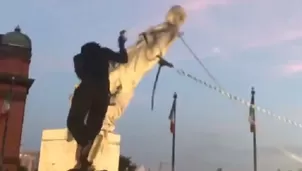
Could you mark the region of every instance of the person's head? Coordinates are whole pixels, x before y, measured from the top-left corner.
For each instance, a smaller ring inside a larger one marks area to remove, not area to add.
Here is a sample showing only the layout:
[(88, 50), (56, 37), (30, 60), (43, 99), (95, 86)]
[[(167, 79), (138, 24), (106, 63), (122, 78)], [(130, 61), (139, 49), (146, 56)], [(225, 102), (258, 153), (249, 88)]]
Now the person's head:
[(98, 43), (94, 42), (89, 42), (85, 44), (81, 47), (81, 54), (90, 56), (97, 56), (99, 55), (101, 50), (101, 46)]

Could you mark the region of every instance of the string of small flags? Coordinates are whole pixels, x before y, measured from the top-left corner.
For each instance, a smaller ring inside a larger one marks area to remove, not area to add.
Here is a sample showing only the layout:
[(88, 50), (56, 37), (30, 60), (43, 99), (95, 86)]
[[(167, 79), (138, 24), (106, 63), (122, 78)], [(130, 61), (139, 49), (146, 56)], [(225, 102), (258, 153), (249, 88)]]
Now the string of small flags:
[[(210, 84), (205, 81), (202, 80), (197, 78), (181, 69), (174, 68), (176, 71), (180, 76), (184, 76), (196, 82), (197, 83), (201, 84), (206, 87), (219, 93), (223, 96), (225, 96), (231, 100), (237, 101), (238, 102), (248, 107), (250, 107), (250, 102), (242, 98), (231, 94), (232, 93), (227, 92), (216, 86)], [(302, 124), (295, 121), (293, 121), (283, 116), (280, 116), (273, 113), (271, 111), (256, 105), (253, 105), (252, 107), (259, 112), (263, 113), (276, 119), (284, 122), (288, 124), (292, 125), (296, 127), (302, 128)]]

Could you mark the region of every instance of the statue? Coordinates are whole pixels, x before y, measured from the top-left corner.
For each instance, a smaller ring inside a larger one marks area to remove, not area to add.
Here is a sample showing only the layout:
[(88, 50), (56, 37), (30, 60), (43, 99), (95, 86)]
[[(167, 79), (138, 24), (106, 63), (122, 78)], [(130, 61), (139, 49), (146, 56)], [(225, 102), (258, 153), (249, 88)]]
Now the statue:
[[(111, 100), (103, 125), (101, 134), (104, 136), (98, 136), (91, 150), (90, 161), (97, 160), (105, 156), (106, 160), (111, 161), (115, 163), (119, 161), (114, 154), (119, 154), (119, 146), (113, 145), (112, 144), (120, 141), (119, 136), (113, 133), (115, 126), (115, 121), (121, 117), (133, 96), (135, 89), (145, 74), (153, 68), (157, 64), (169, 66), (163, 59), (168, 49), (179, 35), (180, 28), (184, 23), (186, 18), (186, 14), (184, 10), (181, 6), (176, 5), (171, 8), (167, 14), (166, 19), (164, 22), (156, 26), (150, 28), (146, 31), (140, 34), (138, 40), (134, 45), (127, 48), (128, 56), (128, 63), (124, 64), (118, 64), (112, 63), (110, 66), (110, 75), (109, 73), (110, 84)], [(102, 168), (106, 167), (115, 170), (117, 166), (109, 162), (110, 163), (98, 163), (97, 167)], [(74, 139), (68, 131), (67, 134), (67, 147), (73, 148), (72, 143), (68, 143)], [(45, 143), (43, 147), (54, 148), (49, 144)], [(58, 163), (62, 163), (67, 162), (64, 158), (64, 162), (60, 160)], [(45, 155), (52, 152), (46, 150)], [(65, 154), (69, 155), (69, 152)]]
[(129, 62), (126, 64), (122, 64), (112, 67), (110, 74), (110, 90), (113, 95), (112, 100), (112, 105), (109, 106), (102, 130), (106, 132), (113, 132), (115, 128), (115, 121), (119, 119), (124, 112), (134, 94), (134, 91), (144, 75), (154, 67), (159, 61), (159, 57), (164, 57), (167, 51), (170, 46), (176, 39), (178, 37), (180, 28), (183, 24), (186, 18), (186, 14), (183, 8), (179, 5), (175, 5), (168, 11), (165, 22), (151, 28), (139, 35), (139, 38), (135, 45), (127, 48), (129, 58)]
[[(112, 93), (111, 104), (108, 109), (104, 122), (102, 130), (106, 132), (113, 132), (115, 128), (115, 121), (119, 119), (124, 112), (134, 94), (135, 89), (144, 75), (154, 67), (159, 61), (159, 57), (163, 57), (166, 53), (168, 49), (178, 36), (179, 32), (180, 26), (182, 26), (186, 18), (186, 14), (183, 8), (178, 5), (174, 5), (168, 12), (166, 17), (166, 21), (154, 27), (152, 27), (145, 32), (141, 33), (138, 40), (135, 45), (128, 48), (127, 49), (129, 59), (128, 60), (129, 62), (125, 64), (116, 64), (112, 63), (110, 66), (110, 92)], [(71, 95), (70, 99), (73, 97)], [(77, 88), (77, 85), (74, 87)]]

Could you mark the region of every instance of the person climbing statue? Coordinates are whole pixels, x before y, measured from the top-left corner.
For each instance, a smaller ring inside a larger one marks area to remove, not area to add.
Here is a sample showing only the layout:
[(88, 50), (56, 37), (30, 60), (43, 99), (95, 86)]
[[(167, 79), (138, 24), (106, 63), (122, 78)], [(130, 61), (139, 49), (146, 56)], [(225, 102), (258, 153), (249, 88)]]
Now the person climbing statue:
[(126, 39), (124, 30), (120, 32), (118, 40), (119, 52), (115, 52), (108, 48), (102, 47), (95, 42), (89, 42), (83, 45), (80, 53), (74, 56), (74, 66), (76, 75), (81, 81), (78, 87), (74, 90), (74, 94), (72, 99), (68, 117), (67, 120), (67, 127), (77, 143), (77, 148), (75, 153), (76, 161), (76, 165), (69, 171), (88, 170), (93, 167), (92, 162), (88, 161), (89, 153), (95, 139), (101, 130), (103, 123), (106, 114), (110, 99), (109, 65), (109, 62), (124, 63), (128, 63), (128, 55), (125, 46)]

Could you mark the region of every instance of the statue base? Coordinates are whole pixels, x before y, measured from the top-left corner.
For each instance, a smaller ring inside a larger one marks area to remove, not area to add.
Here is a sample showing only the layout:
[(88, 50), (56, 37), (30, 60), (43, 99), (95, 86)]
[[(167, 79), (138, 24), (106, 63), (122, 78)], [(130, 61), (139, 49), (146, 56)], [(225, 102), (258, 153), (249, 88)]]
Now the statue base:
[[(44, 130), (42, 134), (42, 138), (40, 152), (39, 167), (38, 171), (52, 171), (56, 170), (61, 171), (66, 171), (74, 166), (76, 162), (75, 159), (76, 143), (72, 137), (69, 133), (67, 129), (55, 129), (51, 130)], [(95, 141), (89, 157), (93, 162), (96, 170), (118, 171), (120, 151), (120, 135), (112, 133), (107, 133), (106, 139), (102, 139), (104, 132), (102, 131), (98, 136)]]

